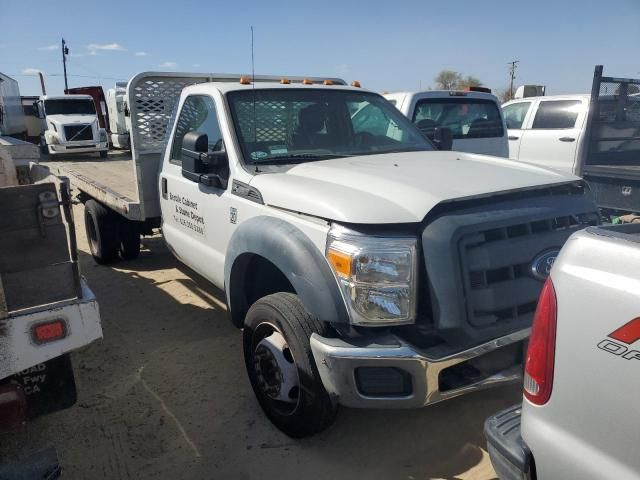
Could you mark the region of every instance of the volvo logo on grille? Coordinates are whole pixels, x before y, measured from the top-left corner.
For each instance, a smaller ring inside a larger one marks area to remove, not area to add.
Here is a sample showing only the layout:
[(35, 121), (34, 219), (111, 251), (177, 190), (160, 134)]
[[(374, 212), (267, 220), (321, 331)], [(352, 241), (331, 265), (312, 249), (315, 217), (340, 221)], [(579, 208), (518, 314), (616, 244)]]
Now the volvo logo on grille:
[(532, 273), (534, 277), (540, 280), (546, 280), (550, 273), (554, 263), (559, 253), (559, 250), (551, 250), (543, 253), (537, 256), (533, 261), (531, 267)]

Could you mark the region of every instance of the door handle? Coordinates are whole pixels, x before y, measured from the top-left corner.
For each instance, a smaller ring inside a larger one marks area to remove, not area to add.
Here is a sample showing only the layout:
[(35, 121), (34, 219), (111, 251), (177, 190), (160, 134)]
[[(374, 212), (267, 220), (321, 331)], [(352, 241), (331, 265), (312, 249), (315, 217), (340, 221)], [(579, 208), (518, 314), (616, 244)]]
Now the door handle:
[(562, 137), (558, 139), (563, 142), (571, 142), (575, 141), (575, 138), (571, 137)]
[(520, 138), (517, 136), (508, 136), (508, 140), (517, 140)]
[(166, 177), (162, 177), (161, 182), (162, 197), (163, 199), (167, 199), (167, 190), (168, 192), (167, 183), (167, 179)]

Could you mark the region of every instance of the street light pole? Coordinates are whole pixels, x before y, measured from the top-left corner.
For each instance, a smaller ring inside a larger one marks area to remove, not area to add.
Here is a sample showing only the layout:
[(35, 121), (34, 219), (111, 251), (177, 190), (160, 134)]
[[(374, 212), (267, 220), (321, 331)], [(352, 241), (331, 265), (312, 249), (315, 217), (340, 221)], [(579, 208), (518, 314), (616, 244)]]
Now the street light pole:
[(62, 39), (62, 52), (63, 68), (64, 72), (65, 90), (65, 94), (67, 93), (68, 87), (67, 75), (66, 62), (66, 57), (69, 53), (69, 49), (64, 39)]

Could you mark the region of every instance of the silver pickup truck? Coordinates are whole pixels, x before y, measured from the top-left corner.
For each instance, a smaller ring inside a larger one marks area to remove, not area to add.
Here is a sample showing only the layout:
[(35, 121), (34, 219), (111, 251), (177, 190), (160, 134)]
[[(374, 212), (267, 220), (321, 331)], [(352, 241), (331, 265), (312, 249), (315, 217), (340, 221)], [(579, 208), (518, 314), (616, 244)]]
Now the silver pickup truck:
[(617, 226), (590, 227), (572, 235), (563, 248), (543, 289), (535, 316), (526, 360), (523, 403), (499, 413), (486, 421), (485, 428), (491, 460), (500, 480), (523, 479), (538, 480), (561, 479), (620, 479), (629, 480), (640, 479), (640, 418), (637, 400), (640, 396), (640, 224), (626, 224)]

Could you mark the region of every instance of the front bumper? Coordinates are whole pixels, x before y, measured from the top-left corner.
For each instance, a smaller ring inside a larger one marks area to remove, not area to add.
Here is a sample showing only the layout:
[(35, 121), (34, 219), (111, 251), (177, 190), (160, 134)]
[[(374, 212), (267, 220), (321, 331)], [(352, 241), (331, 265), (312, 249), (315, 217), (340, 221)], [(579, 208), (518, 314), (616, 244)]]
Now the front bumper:
[(500, 480), (531, 480), (532, 455), (521, 436), (520, 422), (521, 418), (521, 405), (518, 404), (494, 415), (486, 420), (484, 430), (491, 462)]
[(47, 144), (49, 155), (78, 153), (95, 153), (108, 150), (108, 142), (100, 142), (88, 141), (75, 144)]
[[(343, 339), (322, 337), (316, 334), (311, 335), (311, 347), (317, 367), (325, 388), (334, 400), (344, 406), (360, 408), (415, 408), (424, 406), (477, 390), (497, 385), (522, 381), (522, 363), (518, 362), (503, 370), (482, 378), (468, 378), (468, 382), (463, 382), (454, 386), (444, 386), (441, 374), (447, 369), (454, 367), (464, 368), (465, 363), (496, 351), (525, 341), (529, 337), (530, 329), (525, 329), (506, 336), (494, 339), (464, 351), (442, 356), (434, 356), (432, 352), (423, 352), (395, 336), (390, 335), (362, 343), (349, 343)], [(409, 381), (406, 391), (391, 394), (378, 395), (364, 392), (358, 373), (371, 366), (378, 371), (385, 368), (397, 372)]]

